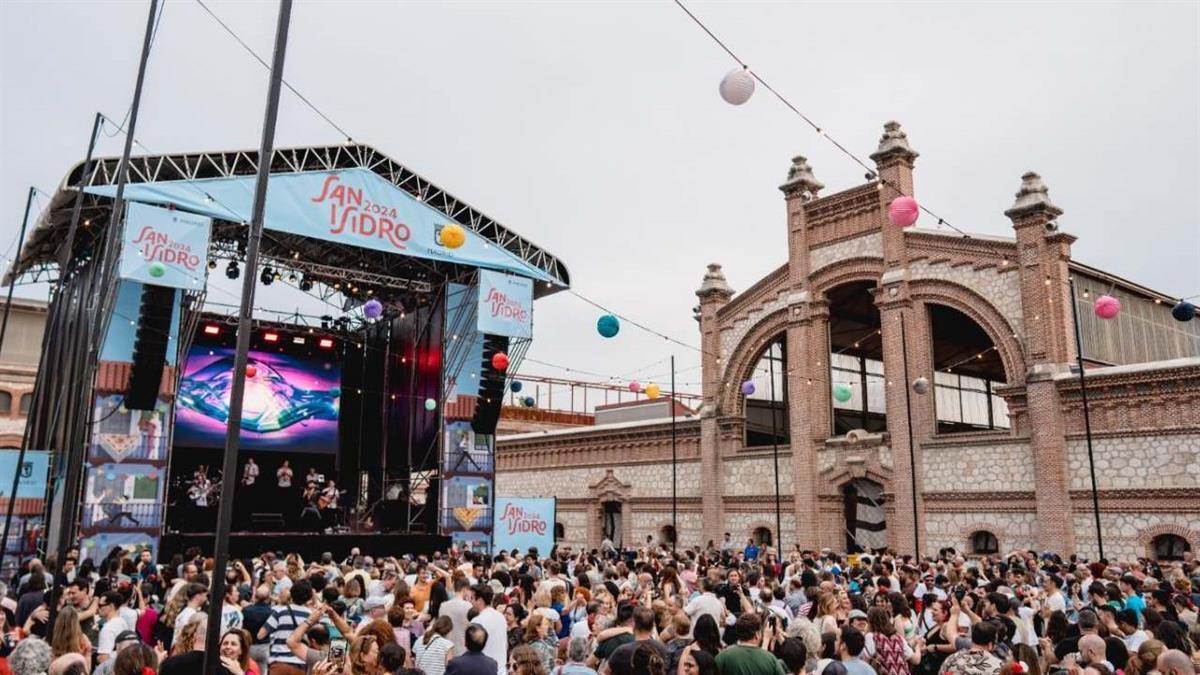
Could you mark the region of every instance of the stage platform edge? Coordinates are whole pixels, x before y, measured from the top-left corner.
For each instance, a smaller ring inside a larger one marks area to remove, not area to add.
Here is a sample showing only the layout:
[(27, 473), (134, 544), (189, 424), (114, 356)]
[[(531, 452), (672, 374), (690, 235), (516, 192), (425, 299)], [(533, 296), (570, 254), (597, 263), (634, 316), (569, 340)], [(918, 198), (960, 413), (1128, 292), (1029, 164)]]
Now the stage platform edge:
[[(323, 552), (331, 552), (335, 560), (341, 560), (348, 555), (352, 547), (358, 547), (362, 554), (374, 557), (428, 554), (449, 549), (451, 537), (437, 534), (392, 532), (386, 533), (368, 533), (274, 532), (267, 533), (235, 532), (230, 535), (230, 555), (239, 558), (253, 558), (264, 552), (299, 553), (305, 561), (317, 560)], [(177, 553), (181, 554), (189, 548), (196, 547), (207, 557), (213, 554), (215, 533), (164, 533), (159, 548), (159, 560), (164, 563)]]

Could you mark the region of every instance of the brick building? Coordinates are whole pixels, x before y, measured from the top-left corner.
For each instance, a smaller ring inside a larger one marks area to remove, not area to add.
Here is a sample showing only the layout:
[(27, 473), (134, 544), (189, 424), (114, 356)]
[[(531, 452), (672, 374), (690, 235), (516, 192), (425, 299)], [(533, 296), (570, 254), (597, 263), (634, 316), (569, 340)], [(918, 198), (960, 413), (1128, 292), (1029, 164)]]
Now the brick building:
[[(1014, 237), (979, 236), (892, 226), (886, 213), (897, 192), (913, 195), (916, 153), (898, 124), (889, 122), (872, 157), (882, 178), (826, 196), (804, 157), (795, 157), (783, 185), (788, 262), (736, 295), (717, 264), (710, 265), (698, 290), (704, 401), (698, 415), (677, 423), (676, 518), (673, 523), (670, 423), (654, 420), (502, 436), (497, 444), (498, 495), (557, 495), (562, 541), (594, 547), (607, 535), (629, 545), (651, 536), (691, 545), (732, 536), (772, 541), (780, 531), (784, 548), (935, 550), (945, 546), (976, 553), (1025, 547), (1095, 556), (1098, 550), (1090, 478), (1093, 463), (1106, 556), (1171, 556), (1200, 546), (1200, 321), (1175, 322), (1170, 297), (1072, 260), (1073, 236), (1058, 229), (1059, 210), (1038, 174), (1026, 173), (1010, 209)], [(1094, 462), (1088, 462), (1083, 397), (1077, 373), (1072, 301), (1079, 311)], [(1118, 297), (1124, 309), (1114, 321), (1098, 320), (1091, 304), (1103, 292)], [(776, 526), (776, 474), (782, 508)], [(753, 395), (740, 392), (747, 379), (755, 384)]]

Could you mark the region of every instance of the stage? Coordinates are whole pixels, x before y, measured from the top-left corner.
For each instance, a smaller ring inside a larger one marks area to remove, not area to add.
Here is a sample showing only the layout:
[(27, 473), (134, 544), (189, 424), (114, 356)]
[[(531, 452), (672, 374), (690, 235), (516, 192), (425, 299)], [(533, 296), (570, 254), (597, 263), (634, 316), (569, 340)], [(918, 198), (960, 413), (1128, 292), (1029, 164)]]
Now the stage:
[[(346, 533), (328, 534), (308, 532), (284, 532), (272, 533), (250, 532), (234, 532), (229, 536), (230, 555), (239, 558), (252, 558), (264, 552), (297, 553), (306, 561), (318, 560), (322, 553), (331, 552), (336, 561), (345, 558), (353, 547), (358, 547), (362, 554), (374, 557), (431, 554), (436, 551), (446, 551), (450, 545), (450, 537), (421, 533)], [(206, 555), (212, 554), (215, 532), (200, 533), (167, 533), (162, 536), (160, 560), (169, 560), (173, 555), (194, 547), (198, 548)]]

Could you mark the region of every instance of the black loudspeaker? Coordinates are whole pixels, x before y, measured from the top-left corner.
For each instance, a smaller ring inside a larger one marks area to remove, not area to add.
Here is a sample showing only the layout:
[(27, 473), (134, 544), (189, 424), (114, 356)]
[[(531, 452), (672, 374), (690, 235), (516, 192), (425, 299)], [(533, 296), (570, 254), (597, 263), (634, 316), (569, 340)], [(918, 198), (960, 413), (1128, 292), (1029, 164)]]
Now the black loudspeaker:
[(492, 358), (495, 354), (507, 352), (509, 345), (509, 337), (488, 334), (484, 336), (483, 347), (483, 355), (480, 373), (478, 397), (472, 423), (472, 429), (477, 434), (494, 434), (498, 423), (505, 391), (506, 372), (495, 369), (492, 364)]
[(153, 410), (157, 401), (164, 366), (175, 292), (173, 288), (147, 284), (143, 288), (132, 359), (132, 367), (124, 402), (125, 408), (133, 410)]

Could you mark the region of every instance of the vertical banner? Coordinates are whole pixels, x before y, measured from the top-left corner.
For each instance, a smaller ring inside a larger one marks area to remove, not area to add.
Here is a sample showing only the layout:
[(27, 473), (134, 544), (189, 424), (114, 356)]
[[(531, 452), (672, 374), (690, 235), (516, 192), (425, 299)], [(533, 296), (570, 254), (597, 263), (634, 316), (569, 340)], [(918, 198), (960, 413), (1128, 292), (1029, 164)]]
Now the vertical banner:
[(556, 497), (521, 498), (497, 496), (495, 502), (495, 520), (493, 526), (493, 536), (494, 550), (517, 550), (523, 554), (531, 548), (536, 548), (540, 556), (548, 555), (554, 545), (554, 525), (556, 518)]
[(144, 283), (188, 290), (204, 288), (206, 279), (207, 251), (212, 218), (176, 210), (166, 209), (135, 202), (129, 202), (124, 230), (120, 264), (120, 278)]
[(441, 472), (442, 476), (439, 527), (441, 532), (450, 536), (453, 544), (462, 549), (484, 552), (488, 550), (493, 519), (492, 504), (494, 485), (494, 437), (488, 434), (475, 434), (468, 421), (447, 421), (445, 428)]
[(532, 338), (533, 281), (529, 278), (481, 269), (479, 273), (479, 303), (477, 315), (477, 328), (480, 333), (520, 338)]

